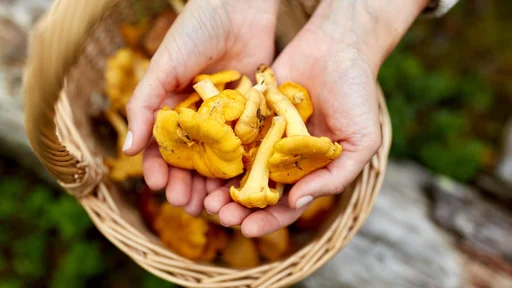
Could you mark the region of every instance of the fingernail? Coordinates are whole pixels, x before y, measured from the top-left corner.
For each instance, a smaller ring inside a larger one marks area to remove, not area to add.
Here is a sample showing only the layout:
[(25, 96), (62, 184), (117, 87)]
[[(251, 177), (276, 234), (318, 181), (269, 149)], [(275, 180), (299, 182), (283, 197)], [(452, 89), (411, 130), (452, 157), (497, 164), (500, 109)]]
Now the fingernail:
[(123, 149), (121, 150), (125, 151), (128, 150), (131, 146), (132, 145), (133, 135), (131, 131), (128, 131), (127, 135), (125, 139), (124, 146), (123, 144)]
[(299, 198), (296, 202), (296, 209), (299, 209), (310, 203), (313, 199), (313, 197), (309, 195)]

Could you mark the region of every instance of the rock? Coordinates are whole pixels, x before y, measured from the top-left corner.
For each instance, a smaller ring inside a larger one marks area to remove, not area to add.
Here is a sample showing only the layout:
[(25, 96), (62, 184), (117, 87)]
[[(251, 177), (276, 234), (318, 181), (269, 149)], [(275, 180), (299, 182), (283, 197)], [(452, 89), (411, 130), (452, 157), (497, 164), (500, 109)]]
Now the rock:
[(496, 257), (504, 259), (512, 263), (512, 213), (508, 210), (496, 203), (481, 196), (475, 189), (458, 183), (445, 177), (439, 177), (434, 181), (432, 186), (433, 206), (433, 216), (436, 222), (443, 227), (459, 235), (459, 240), (462, 244), (470, 246), (471, 248), (491, 257)]
[(438, 287), (460, 287), (463, 280), (461, 263), (457, 251), (453, 246), (449, 237), (429, 219), (429, 202), (422, 189), (431, 179), (430, 174), (416, 164), (390, 162), (382, 190), (376, 201), (375, 205), (365, 224), (345, 249), (315, 273), (301, 283), (299, 287)]
[[(512, 186), (512, 118), (508, 122), (508, 123), (504, 129), (503, 139), (503, 143), (501, 159), (497, 167), (496, 172), (497, 176), (501, 179), (507, 182)], [(512, 190), (510, 193), (512, 194)]]

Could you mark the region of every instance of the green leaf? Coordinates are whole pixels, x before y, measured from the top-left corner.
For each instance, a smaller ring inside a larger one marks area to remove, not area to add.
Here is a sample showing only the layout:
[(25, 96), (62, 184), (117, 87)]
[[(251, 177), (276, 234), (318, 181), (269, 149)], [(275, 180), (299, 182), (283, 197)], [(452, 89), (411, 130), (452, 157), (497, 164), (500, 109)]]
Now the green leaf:
[(57, 230), (62, 239), (67, 240), (77, 239), (81, 237), (92, 224), (84, 209), (79, 205), (77, 201), (68, 195), (63, 195), (47, 208), (47, 214), (48, 220)]
[(393, 143), (391, 149), (391, 154), (395, 157), (406, 157), (411, 153), (410, 148), (410, 138), (413, 137), (413, 131), (415, 126), (416, 108), (411, 104), (399, 92), (388, 99), (388, 108), (390, 113), (393, 133)]
[(8, 264), (7, 261), (6, 256), (5, 256), (2, 254), (0, 254), (0, 271), (1, 271), (7, 268)]
[(60, 262), (57, 271), (54, 273), (51, 287), (57, 288), (64, 287), (85, 287), (83, 283), (89, 278), (97, 275), (103, 271), (105, 262), (101, 253), (97, 246), (88, 242), (82, 241), (80, 242), (76, 242), (68, 251), (64, 257)]
[(164, 280), (154, 275), (147, 272), (144, 275), (142, 283), (142, 287), (145, 288), (171, 288), (178, 287), (177, 285)]
[(0, 179), (0, 190), (2, 194), (2, 201), (0, 201), (0, 220), (8, 220), (17, 213), (19, 205), (19, 199), (23, 193), (25, 187), (24, 182), (21, 178), (9, 178), (5, 177)]
[(23, 284), (21, 280), (13, 277), (5, 279), (0, 279), (0, 288), (19, 288), (23, 287)]
[(42, 186), (37, 186), (28, 194), (26, 199), (24, 202), (23, 216), (25, 216), (26, 220), (36, 224), (44, 229), (51, 227), (51, 223), (46, 216), (46, 212), (49, 207), (52, 207), (54, 200), (52, 192), (49, 188)]
[(493, 93), (491, 88), (488, 83), (484, 80), (480, 74), (476, 73), (471, 73), (464, 78), (460, 86), (461, 88), (461, 99), (465, 106), (473, 109), (476, 111), (485, 111), (489, 109), (492, 105), (493, 101)]
[(485, 145), (477, 140), (464, 141), (461, 139), (457, 142), (447, 143), (435, 142), (429, 143), (420, 148), (420, 157), (423, 163), (433, 170), (440, 173), (447, 175), (463, 182), (469, 181), (480, 169), (482, 165), (484, 149)]
[(451, 110), (441, 109), (435, 111), (430, 114), (428, 121), (427, 133), (426, 134), (430, 140), (436, 139), (440, 141), (450, 141), (453, 139), (457, 139), (464, 135), (469, 131), (470, 123), (465, 115), (457, 111)]
[(35, 233), (27, 236), (27, 237), (19, 239), (13, 244), (13, 260), (12, 264), (15, 272), (24, 278), (39, 278), (44, 274), (46, 266), (46, 246), (47, 242), (46, 235), (37, 233)]

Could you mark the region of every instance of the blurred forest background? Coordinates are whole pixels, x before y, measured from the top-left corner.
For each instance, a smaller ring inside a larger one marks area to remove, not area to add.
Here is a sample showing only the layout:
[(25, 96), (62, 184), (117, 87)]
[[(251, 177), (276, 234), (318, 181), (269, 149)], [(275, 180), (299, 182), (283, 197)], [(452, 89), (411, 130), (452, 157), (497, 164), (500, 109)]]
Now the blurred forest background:
[[(464, 183), (475, 185), (478, 175), (493, 173), (501, 153), (504, 126), (511, 116), (512, 98), (512, 36), (511, 2), (504, 0), (487, 1), (479, 0), (461, 0), (459, 4), (442, 19), (419, 19), (381, 69), (379, 80), (387, 97), (393, 124), (393, 137), (392, 156), (396, 159), (412, 159), (438, 173), (444, 174)], [(173, 287), (144, 271), (105, 239), (93, 226), (86, 214), (70, 196), (47, 184), (20, 166), (5, 154), (0, 160), (0, 190), (2, 194), (0, 204), (0, 288), (33, 287), (85, 287), (91, 285), (102, 287)]]

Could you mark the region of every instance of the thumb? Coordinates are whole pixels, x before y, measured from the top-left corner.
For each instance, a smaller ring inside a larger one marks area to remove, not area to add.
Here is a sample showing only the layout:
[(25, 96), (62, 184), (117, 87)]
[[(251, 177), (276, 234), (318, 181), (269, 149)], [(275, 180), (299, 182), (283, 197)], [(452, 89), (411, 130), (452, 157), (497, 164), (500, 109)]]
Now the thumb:
[[(203, 70), (213, 61), (218, 58), (224, 42), (222, 38), (222, 29), (215, 29), (216, 25), (211, 13), (205, 13), (205, 7), (198, 4), (202, 1), (192, 0), (185, 8), (170, 28), (160, 46), (152, 58), (147, 70), (135, 89), (131, 98), (127, 105), (127, 114), (129, 130), (123, 149), (124, 153), (129, 156), (137, 154), (144, 149), (151, 137), (156, 112), (161, 106), (165, 99), (170, 98), (165, 104), (175, 105), (179, 98), (173, 96), (173, 92), (182, 89), (188, 85), (192, 78)], [(207, 22), (210, 27), (204, 27)]]
[(341, 155), (327, 166), (323, 168), (313, 172), (297, 182), (292, 188), (289, 194), (289, 206), (299, 209), (307, 205), (315, 199), (324, 196), (329, 196), (341, 193), (359, 174), (374, 154), (376, 150), (371, 149), (363, 152), (344, 151)]

